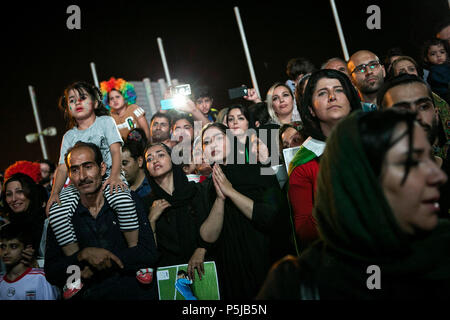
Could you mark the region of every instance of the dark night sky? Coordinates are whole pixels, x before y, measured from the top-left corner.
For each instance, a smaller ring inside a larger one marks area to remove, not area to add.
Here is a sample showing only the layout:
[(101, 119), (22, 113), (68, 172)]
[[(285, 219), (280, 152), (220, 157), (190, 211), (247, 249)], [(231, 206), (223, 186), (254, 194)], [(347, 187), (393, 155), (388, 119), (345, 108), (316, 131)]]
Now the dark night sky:
[[(244, 84), (252, 85), (233, 9), (236, 4), (240, 10), (261, 94), (265, 99), (265, 92), (275, 81), (286, 81), (285, 69), (287, 61), (292, 57), (305, 56), (318, 66), (331, 56), (343, 56), (329, 0), (299, 1), (208, 1), (169, 1), (164, 5), (165, 1), (125, 1), (72, 1), (55, 2), (39, 1), (24, 4), (20, 1), (11, 2), (1, 11), (3, 91), (0, 118), (1, 133), (0, 172), (17, 160), (39, 160), (42, 156), (39, 142), (27, 144), (25, 134), (37, 131), (27, 86), (34, 85), (36, 92), (42, 127), (55, 126), (58, 131), (58, 136), (45, 138), (50, 159), (57, 162), (62, 136), (66, 130), (65, 121), (56, 104), (65, 86), (76, 80), (85, 80), (93, 82), (89, 62), (95, 62), (100, 82), (112, 76), (133, 80), (165, 78), (156, 39), (162, 37), (171, 75), (190, 84), (207, 84), (212, 87), (217, 108), (228, 104), (227, 89)], [(408, 55), (418, 58), (420, 45), (427, 38), (432, 36), (435, 23), (449, 14), (448, 0), (357, 1), (336, 0), (350, 56), (355, 50), (368, 49), (382, 57), (389, 48), (399, 45)], [(381, 9), (381, 30), (369, 30), (366, 26), (367, 6), (377, 4)], [(77, 4), (81, 9), (81, 30), (67, 30), (67, 6)]]

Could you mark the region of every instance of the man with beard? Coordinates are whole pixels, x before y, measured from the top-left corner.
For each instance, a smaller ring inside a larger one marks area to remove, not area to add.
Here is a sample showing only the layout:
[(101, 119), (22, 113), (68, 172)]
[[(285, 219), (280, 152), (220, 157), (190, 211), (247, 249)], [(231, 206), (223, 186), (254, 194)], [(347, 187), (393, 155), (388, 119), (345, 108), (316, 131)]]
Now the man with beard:
[[(432, 92), (425, 81), (418, 76), (407, 74), (402, 74), (385, 83), (379, 90), (377, 98), (378, 105), (382, 110), (390, 108), (402, 108), (416, 113), (419, 124), (424, 128), (427, 133), (429, 141), (433, 149), (433, 155), (440, 166), (449, 175), (449, 146), (450, 142), (441, 122), (439, 118), (439, 113), (435, 105)], [(449, 197), (441, 197), (439, 202), (441, 210), (440, 217), (450, 219), (450, 204)], [(450, 185), (448, 182), (440, 187), (441, 195), (450, 194)]]
[(41, 174), (41, 179), (39, 182), (46, 190), (49, 197), (52, 189), (52, 182), (54, 173), (56, 168), (55, 164), (50, 161), (51, 160), (44, 159), (39, 161)]
[(139, 197), (144, 198), (151, 192), (151, 187), (149, 183), (145, 174), (145, 169), (146, 163), (144, 157), (142, 145), (140, 143), (133, 141), (126, 141), (123, 146), (121, 155), (122, 165), (122, 169), (125, 175), (127, 181), (131, 190), (136, 192)]
[(150, 123), (150, 134), (152, 143), (162, 143), (166, 144), (171, 149), (175, 143), (174, 141), (171, 141), (171, 137), (172, 129), (171, 120), (170, 116), (164, 113), (158, 112), (152, 116)]
[(385, 75), (386, 75), (384, 66), (380, 62), (378, 57), (372, 52), (365, 50), (360, 50), (353, 54), (350, 58), (347, 64), (351, 79), (358, 91), (362, 102), (369, 104), (376, 104), (377, 93), (379, 89), (383, 84)]

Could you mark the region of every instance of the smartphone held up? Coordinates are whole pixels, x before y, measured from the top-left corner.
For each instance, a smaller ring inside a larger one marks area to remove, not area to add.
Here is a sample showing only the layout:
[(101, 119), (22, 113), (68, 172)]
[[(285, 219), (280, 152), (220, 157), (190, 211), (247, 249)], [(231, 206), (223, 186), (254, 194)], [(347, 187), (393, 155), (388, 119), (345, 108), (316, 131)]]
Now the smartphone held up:
[(161, 107), (162, 110), (177, 109), (175, 108), (182, 107), (186, 101), (186, 97), (190, 95), (191, 93), (191, 88), (189, 84), (184, 84), (179, 86), (171, 87), (170, 89), (170, 93), (172, 98), (168, 99), (165, 99), (160, 101)]

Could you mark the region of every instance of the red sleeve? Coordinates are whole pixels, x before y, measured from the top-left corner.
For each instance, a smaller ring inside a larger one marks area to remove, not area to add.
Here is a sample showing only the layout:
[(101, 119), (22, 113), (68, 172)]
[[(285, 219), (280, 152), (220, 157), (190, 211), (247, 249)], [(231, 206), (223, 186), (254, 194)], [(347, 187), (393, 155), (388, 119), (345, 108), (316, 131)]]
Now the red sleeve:
[(315, 159), (295, 168), (289, 178), (289, 189), (288, 193), (293, 215), (296, 232), (297, 235), (301, 241), (309, 242), (318, 238), (318, 234), (315, 220), (312, 214), (314, 203), (314, 195), (316, 188), (316, 179), (319, 168), (319, 164)]

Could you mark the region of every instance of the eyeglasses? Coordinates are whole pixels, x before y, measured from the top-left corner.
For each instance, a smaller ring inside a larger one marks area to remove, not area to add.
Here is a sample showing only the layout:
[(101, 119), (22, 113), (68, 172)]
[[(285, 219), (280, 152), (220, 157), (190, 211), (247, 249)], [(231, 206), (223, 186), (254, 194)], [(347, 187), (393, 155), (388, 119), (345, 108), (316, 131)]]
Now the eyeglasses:
[(380, 64), (378, 61), (372, 61), (367, 64), (362, 64), (358, 66), (355, 67), (351, 73), (352, 74), (356, 72), (356, 73), (360, 73), (362, 74), (366, 73), (367, 68), (371, 69), (369, 70), (374, 70), (379, 68)]

